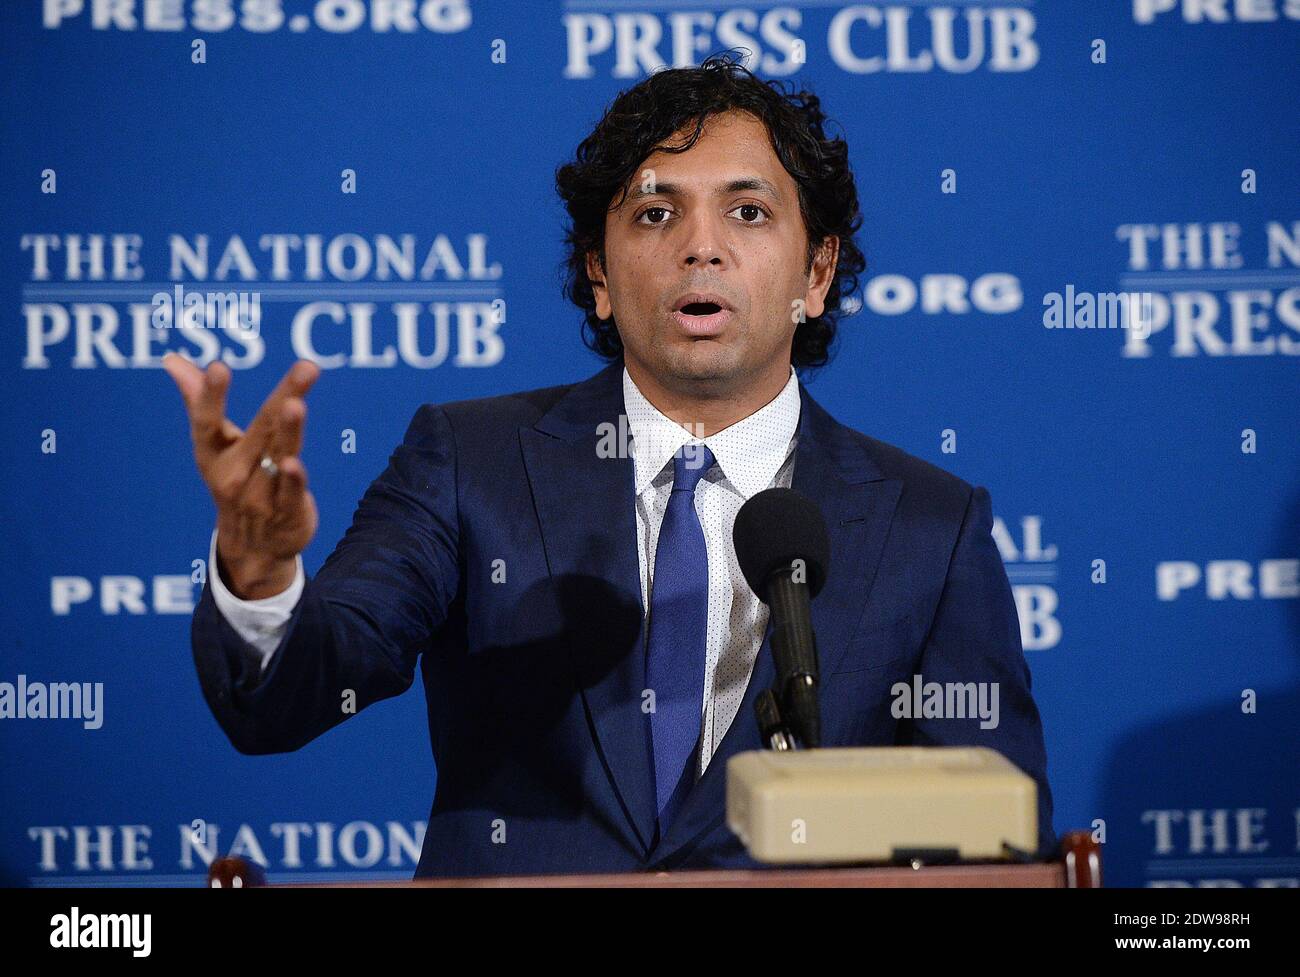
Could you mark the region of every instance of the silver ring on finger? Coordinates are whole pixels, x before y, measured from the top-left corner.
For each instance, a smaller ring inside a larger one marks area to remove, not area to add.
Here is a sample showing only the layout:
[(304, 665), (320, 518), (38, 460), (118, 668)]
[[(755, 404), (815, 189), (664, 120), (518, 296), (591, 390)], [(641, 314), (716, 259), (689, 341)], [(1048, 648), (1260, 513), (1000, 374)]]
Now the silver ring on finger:
[(269, 476), (273, 478), (279, 474), (279, 468), (269, 455), (263, 455), (260, 464), (260, 468)]

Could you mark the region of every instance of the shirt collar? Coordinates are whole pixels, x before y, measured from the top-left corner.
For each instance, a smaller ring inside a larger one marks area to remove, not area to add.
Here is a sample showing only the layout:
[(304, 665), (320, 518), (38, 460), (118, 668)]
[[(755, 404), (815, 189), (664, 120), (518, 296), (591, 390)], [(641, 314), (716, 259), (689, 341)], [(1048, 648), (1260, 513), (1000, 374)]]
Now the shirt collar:
[(751, 415), (702, 440), (655, 408), (638, 388), (624, 366), (622, 375), (625, 411), (633, 441), (636, 495), (640, 495), (664, 469), (677, 451), (685, 444), (703, 443), (708, 446), (723, 474), (745, 499), (769, 487), (793, 448), (801, 407), (798, 379), (792, 366), (787, 384), (776, 397)]

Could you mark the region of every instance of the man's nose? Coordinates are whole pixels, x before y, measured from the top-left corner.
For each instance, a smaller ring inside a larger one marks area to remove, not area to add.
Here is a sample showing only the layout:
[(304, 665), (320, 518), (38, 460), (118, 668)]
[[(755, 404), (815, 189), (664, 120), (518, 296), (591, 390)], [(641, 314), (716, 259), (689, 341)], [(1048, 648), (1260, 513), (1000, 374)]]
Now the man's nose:
[(696, 264), (721, 264), (726, 260), (727, 254), (723, 231), (711, 214), (699, 213), (686, 226), (682, 259), (685, 266), (689, 267)]

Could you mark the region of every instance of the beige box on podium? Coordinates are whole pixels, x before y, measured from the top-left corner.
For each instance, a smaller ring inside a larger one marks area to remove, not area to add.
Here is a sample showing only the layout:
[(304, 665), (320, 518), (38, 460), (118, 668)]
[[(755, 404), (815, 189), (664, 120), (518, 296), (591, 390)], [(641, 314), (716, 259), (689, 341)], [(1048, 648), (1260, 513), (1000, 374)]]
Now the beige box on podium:
[(866, 748), (832, 748), (796, 751), (753, 751), (735, 755), (727, 765), (726, 821), (756, 860), (776, 864), (890, 861), (897, 851), (956, 851), (961, 860), (998, 860), (1010, 857), (1003, 844), (1029, 853), (1037, 849), (1037, 803), (1035, 782), (999, 753), (983, 747), (874, 747)]

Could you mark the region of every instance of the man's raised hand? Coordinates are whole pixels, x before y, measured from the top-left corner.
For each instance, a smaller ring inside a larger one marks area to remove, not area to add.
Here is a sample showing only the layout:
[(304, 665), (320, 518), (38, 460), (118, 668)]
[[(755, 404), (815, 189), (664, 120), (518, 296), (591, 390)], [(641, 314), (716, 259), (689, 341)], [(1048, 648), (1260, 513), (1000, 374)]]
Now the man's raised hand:
[(306, 411), (304, 396), (319, 376), (319, 368), (305, 359), (295, 362), (266, 400), (245, 432), (225, 416), (225, 404), (232, 371), (217, 359), (204, 371), (176, 353), (168, 353), (161, 362), (179, 389), (189, 417), (195, 462), (217, 505), (217, 543), (222, 579), (235, 596), (254, 600), (282, 592), (294, 581), (296, 558), (313, 538), (319, 521), (315, 502), (307, 487), (307, 474), (300, 457)]

